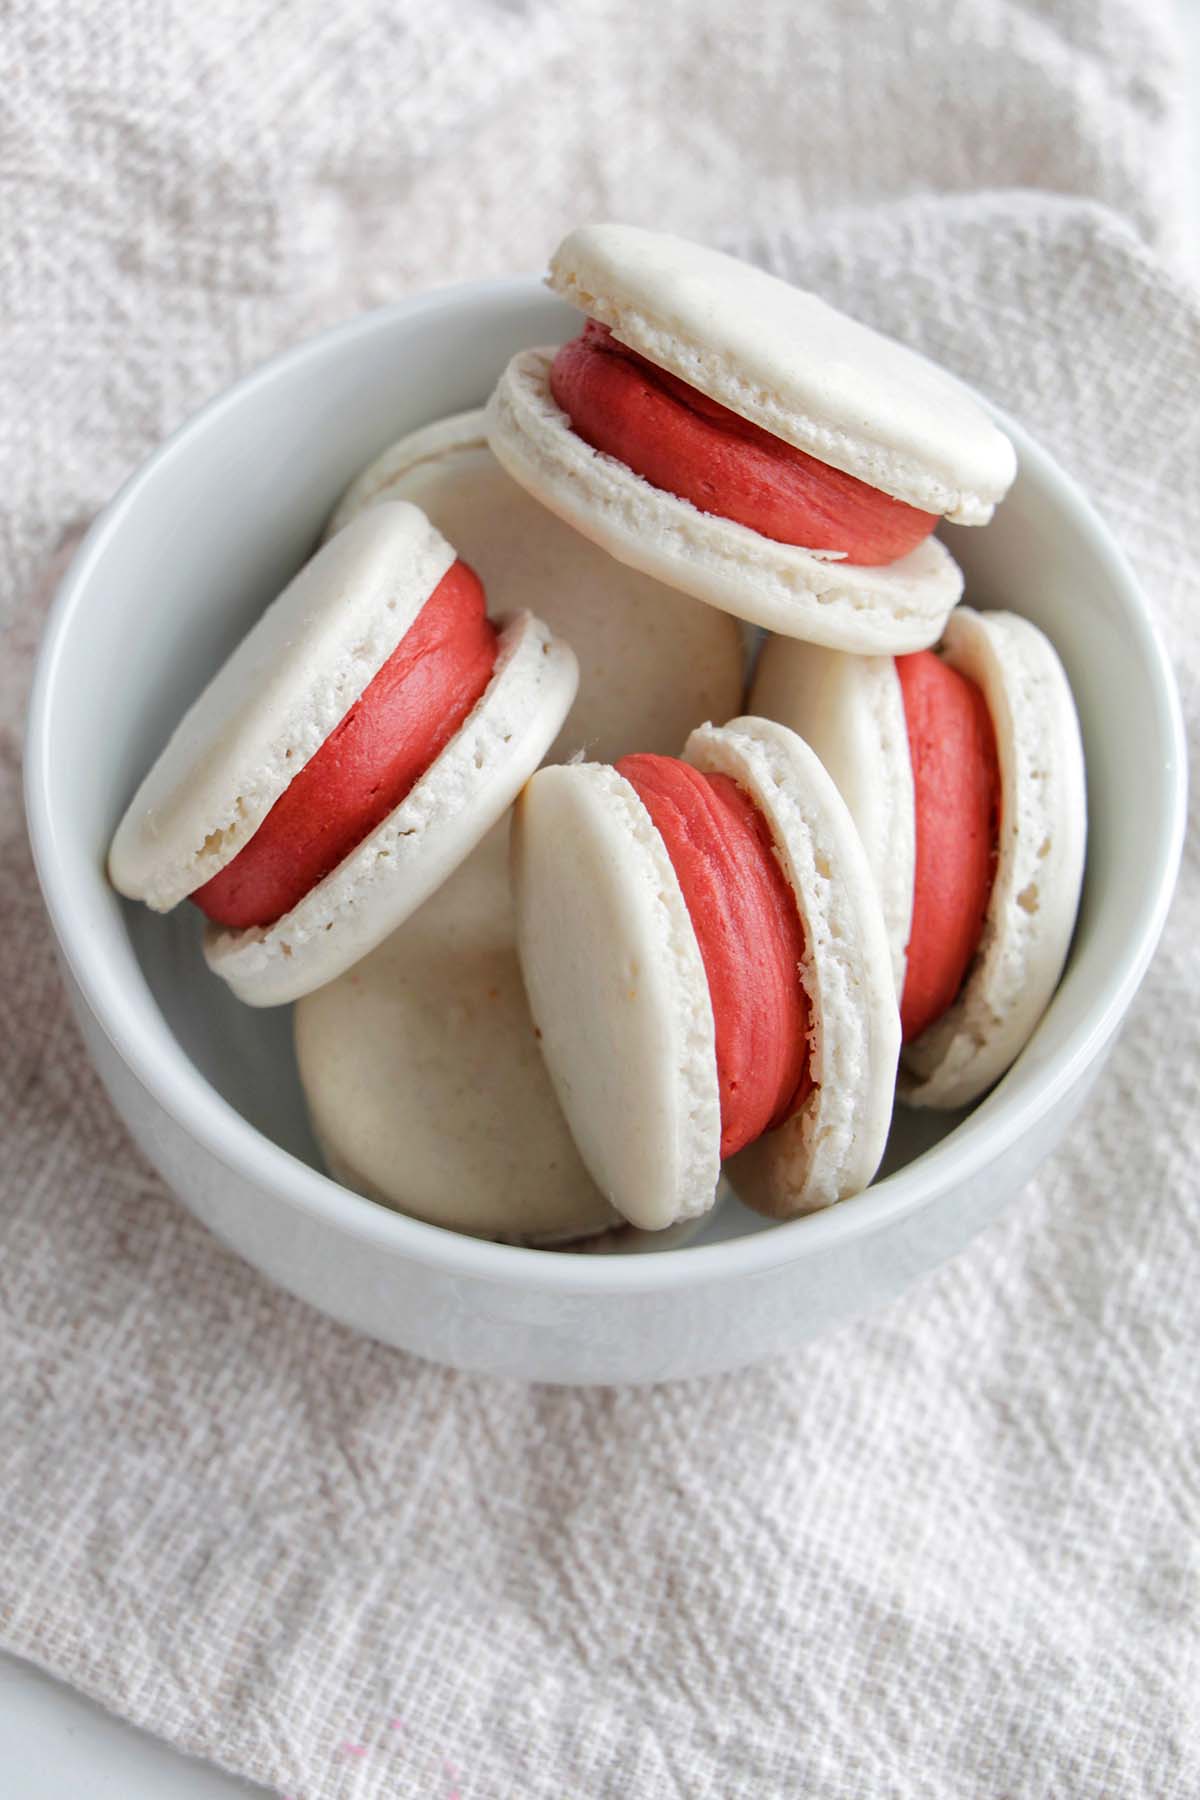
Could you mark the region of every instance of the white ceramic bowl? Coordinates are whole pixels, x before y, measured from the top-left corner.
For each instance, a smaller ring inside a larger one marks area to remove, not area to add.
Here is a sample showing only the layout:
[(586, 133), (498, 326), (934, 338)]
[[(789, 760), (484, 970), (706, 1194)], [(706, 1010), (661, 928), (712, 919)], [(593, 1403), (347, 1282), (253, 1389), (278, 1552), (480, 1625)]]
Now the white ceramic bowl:
[(731, 1202), (691, 1246), (620, 1258), (551, 1254), (477, 1241), (405, 1218), (344, 1190), (323, 1174), (305, 1120), (286, 1011), (246, 1010), (203, 966), (193, 908), (162, 918), (120, 902), (103, 877), (107, 841), (133, 788), (187, 702), (313, 545), (328, 510), (352, 475), (391, 440), (430, 419), (481, 403), (513, 350), (570, 335), (579, 320), (529, 277), (440, 291), (357, 319), (277, 358), (206, 408), (151, 459), (96, 521), (62, 586), (42, 648), (28, 734), (27, 806), (38, 871), (79, 1019), (97, 1067), (134, 1137), (193, 1213), (273, 1280), (339, 1319), (390, 1343), (460, 1367), (563, 1383), (646, 1381), (731, 1368), (782, 1350), (888, 1299), (963, 1246), (1015, 1193), (1068, 1127), (1097, 1073), (1156, 944), (1173, 884), (1183, 832), (1184, 773), (1178, 699), (1144, 602), (1121, 554), (1080, 493), (1011, 420), (1022, 469), (991, 527), (947, 532), (965, 569), (972, 602), (1024, 611), (1048, 632), (1065, 660), (1083, 719), (1090, 790), (1090, 847), (1082, 914), (1067, 975), (1032, 1043), (1001, 1085), (967, 1117), (899, 1116), (882, 1178), (862, 1197), (796, 1223), (770, 1226)]

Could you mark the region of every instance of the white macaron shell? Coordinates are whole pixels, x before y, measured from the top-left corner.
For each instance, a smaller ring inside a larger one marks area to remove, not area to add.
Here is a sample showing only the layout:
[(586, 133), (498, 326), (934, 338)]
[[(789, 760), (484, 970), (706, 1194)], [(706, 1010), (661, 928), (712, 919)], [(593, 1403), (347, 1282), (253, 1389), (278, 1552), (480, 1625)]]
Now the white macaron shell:
[(700, 949), (666, 846), (631, 784), (609, 766), (577, 764), (539, 770), (517, 803), (513, 831), (513, 865), (519, 953), (532, 1014), (555, 1091), (585, 1164), (601, 1191), (630, 1223), (653, 1231), (704, 1212), (713, 1204), (720, 1172), (720, 1111), (712, 1008)]
[(620, 1222), (585, 1172), (553, 1093), (534, 1034), (515, 950), (515, 924), (508, 873), (508, 825), (503, 819), (429, 901), (355, 968), (298, 1002), (294, 1024), (297, 1061), (315, 1134), (331, 1171), (343, 1184), (385, 1204), (450, 1229), (522, 1242), (557, 1243), (608, 1230)]
[(832, 777), (856, 825), (878, 890), (891, 952), (896, 993), (902, 994), (912, 917), (916, 849), (913, 775), (902, 692), (893, 657), (848, 656), (797, 640), (771, 636), (763, 647), (749, 701), (750, 712), (791, 727), (812, 747)]
[[(457, 413), (418, 428), (392, 444), (366, 465), (347, 487), (330, 516), (324, 532), (325, 541), (341, 532), (361, 512), (385, 500), (405, 499), (425, 510), (423, 499), (414, 498), (414, 492), (437, 496), (440, 490), (439, 475), (447, 464), (453, 465), (460, 455), (488, 449), (482, 407)], [(479, 457), (481, 467), (486, 458)]]
[(1054, 993), (1065, 962), (1076, 918), (1083, 875), (1086, 835), (1085, 771), (1078, 719), (1067, 678), (1055, 650), (1038, 628), (1017, 615), (960, 608), (947, 626), (943, 650), (946, 661), (982, 689), (995, 729), (1001, 785), (1001, 814), (996, 871), (980, 948), (960, 994), (948, 1011), (904, 1050), (898, 1094), (910, 1106), (955, 1108), (975, 1100), (1003, 1074), (1021, 1051)]
[(542, 506), (512, 480), (487, 446), (484, 412), (480, 410), (444, 420), (414, 432), (390, 448), (357, 479), (336, 509), (329, 529), (336, 532), (363, 508), (385, 499), (404, 498), (419, 505), (484, 582), (490, 612), (504, 615), (528, 604), (575, 649), (581, 672), (577, 700), (549, 756), (558, 761), (582, 749), (589, 759), (611, 762), (634, 750), (674, 755), (689, 730), (702, 719), (724, 719), (742, 708), (745, 658), (735, 619), (620, 564)]
[(387, 661), (456, 557), (454, 549), (415, 507), (398, 502), (376, 509), (315, 555), (265, 611), (189, 709), (136, 793), (111, 842), (109, 874), (118, 891), (165, 912), (225, 868), (249, 840), (294, 777), (311, 758)]
[(492, 679), (466, 720), (401, 802), (339, 865), (272, 926), (239, 931), (207, 926), (204, 951), (210, 966), (250, 1005), (275, 1005), (294, 1000), (343, 972), (391, 933), (449, 876), (508, 808), (558, 732), (574, 697), (579, 673), (573, 652), (532, 615), (523, 612), (504, 625)]
[(807, 955), (800, 971), (810, 1009), (812, 1093), (792, 1117), (732, 1158), (727, 1168), (734, 1186), (748, 1203), (776, 1218), (787, 1218), (828, 1206), (862, 1191), (871, 1180), (884, 1153), (891, 1117), (901, 1032), (888, 941), (872, 875), (847, 807), (815, 752), (791, 730), (773, 721), (745, 716), (722, 728), (702, 727), (689, 737), (684, 757), (704, 773), (728, 775), (749, 795), (767, 820), (778, 857), (794, 893), (805, 932)]
[(508, 364), (488, 404), (487, 423), (491, 447), (512, 477), (545, 506), (622, 563), (762, 628), (848, 651), (898, 654), (935, 644), (962, 589), (962, 575), (945, 546), (934, 536), (894, 563), (868, 568), (773, 540), (737, 522), (698, 510), (688, 501), (655, 487), (620, 461), (595, 450), (576, 434), (549, 390), (553, 349), (519, 352)]
[(577, 228), (562, 242), (551, 262), (549, 284), (563, 298), (609, 326), (620, 341), (737, 413), (812, 455), (921, 510), (943, 514), (962, 524), (985, 524), (1016, 474), (1013, 447), (966, 388), (947, 372), (803, 291), (747, 263), (670, 235), (616, 223)]

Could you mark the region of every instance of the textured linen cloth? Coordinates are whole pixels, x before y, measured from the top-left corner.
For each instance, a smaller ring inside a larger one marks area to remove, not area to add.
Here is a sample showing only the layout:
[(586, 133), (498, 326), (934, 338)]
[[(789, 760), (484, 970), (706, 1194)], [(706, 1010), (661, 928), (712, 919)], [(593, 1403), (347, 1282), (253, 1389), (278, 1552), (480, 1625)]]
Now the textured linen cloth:
[(1011, 409), (1081, 479), (1135, 560), (1168, 638), (1192, 726), (1200, 713), (1198, 311), (1177, 253), (1178, 111), (1165, 0), (689, 4), (264, 4), (60, 6), (18, 0), (4, 18), (0, 390), (4, 600), (0, 822), (0, 1641), (182, 1747), (306, 1800), (712, 1796), (1195, 1796), (1200, 1790), (1200, 1514), (1197, 867), (1194, 840), (1167, 939), (1086, 1116), (1000, 1226), (889, 1310), (771, 1367), (646, 1390), (558, 1391), (454, 1375), (359, 1338), (272, 1289), (203, 1233), (131, 1148), (88, 1067), (60, 991), (18, 810), (19, 719), (44, 605), (73, 533), (168, 429), (237, 373), (323, 322), (437, 281), (539, 265), (578, 219), (620, 216), (739, 247), (940, 358)]

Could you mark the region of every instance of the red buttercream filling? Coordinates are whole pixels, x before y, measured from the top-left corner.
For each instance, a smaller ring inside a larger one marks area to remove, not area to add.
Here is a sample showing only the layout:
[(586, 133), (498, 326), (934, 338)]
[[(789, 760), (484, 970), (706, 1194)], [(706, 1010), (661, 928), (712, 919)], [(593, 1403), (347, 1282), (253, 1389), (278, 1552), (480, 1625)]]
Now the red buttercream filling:
[(809, 1071), (809, 1011), (798, 968), (805, 954), (805, 935), (793, 893), (776, 856), (767, 821), (746, 794), (726, 775), (705, 775), (681, 760), (639, 753), (619, 760), (615, 768), (631, 783), (663, 839), (686, 902), (706, 972), (713, 1011), (721, 1114), (721, 1155), (727, 1157), (786, 1120), (803, 1102), (813, 1086)]
[(595, 449), (614, 457), (656, 487), (690, 501), (701, 511), (726, 517), (775, 540), (812, 549), (840, 551), (850, 563), (884, 565), (911, 551), (932, 532), (936, 519), (811, 456), (752, 423), (618, 342), (605, 325), (590, 319), (580, 336), (560, 348), (551, 366), (551, 392), (577, 434)]
[(487, 618), (483, 587), (470, 567), (457, 560), (438, 584), (395, 650), (309, 761), (297, 773), (235, 859), (189, 897), (216, 923), (235, 929), (271, 925), (330, 873), (401, 801), (457, 731), (486, 688), (494, 669), (497, 631)]
[(915, 869), (912, 920), (900, 1012), (904, 1042), (910, 1042), (946, 1011), (958, 994), (981, 939), (995, 874), (1000, 813), (1000, 782), (994, 727), (980, 688), (928, 650), (896, 658), (896, 669), (901, 684), (913, 775), (915, 818)]

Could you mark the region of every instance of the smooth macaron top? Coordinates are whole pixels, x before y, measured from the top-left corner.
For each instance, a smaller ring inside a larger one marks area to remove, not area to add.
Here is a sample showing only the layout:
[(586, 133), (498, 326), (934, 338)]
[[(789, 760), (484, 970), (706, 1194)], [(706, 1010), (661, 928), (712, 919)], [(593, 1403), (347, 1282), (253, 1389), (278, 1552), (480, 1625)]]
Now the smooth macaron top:
[(547, 282), (564, 299), (610, 327), (617, 340), (782, 440), (916, 508), (966, 524), (985, 524), (1016, 474), (1013, 447), (963, 385), (923, 357), (841, 313), (813, 295), (736, 258), (667, 234), (616, 223), (580, 227), (565, 238), (552, 258)]
[(119, 891), (165, 912), (222, 871), (248, 842), (289, 784), (354, 704), (406, 634), (425, 602), (455, 561), (455, 550), (416, 507), (400, 502), (375, 507), (317, 553), (265, 611), (191, 706), (141, 784), (115, 834), (109, 856), (109, 874)]
[(559, 1110), (534, 1036), (515, 952), (515, 923), (509, 883), (507, 821), (502, 821), (408, 922), (353, 968), (299, 1001), (295, 1013), (296, 1056), (310, 1116), (328, 1166), (343, 1185), (436, 1224), (471, 1233), (540, 1242), (574, 1239), (620, 1223), (587, 1176)]

